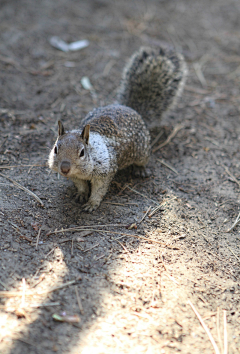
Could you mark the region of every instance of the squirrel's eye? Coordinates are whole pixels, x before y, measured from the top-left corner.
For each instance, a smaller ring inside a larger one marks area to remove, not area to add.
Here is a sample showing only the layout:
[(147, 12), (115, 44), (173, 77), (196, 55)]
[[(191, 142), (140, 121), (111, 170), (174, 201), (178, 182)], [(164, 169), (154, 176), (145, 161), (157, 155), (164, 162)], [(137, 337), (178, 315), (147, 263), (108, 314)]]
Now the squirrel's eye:
[(84, 155), (84, 148), (83, 148), (80, 153), (79, 156), (79, 157), (83, 157)]
[(57, 154), (58, 150), (56, 145), (54, 148), (54, 153)]

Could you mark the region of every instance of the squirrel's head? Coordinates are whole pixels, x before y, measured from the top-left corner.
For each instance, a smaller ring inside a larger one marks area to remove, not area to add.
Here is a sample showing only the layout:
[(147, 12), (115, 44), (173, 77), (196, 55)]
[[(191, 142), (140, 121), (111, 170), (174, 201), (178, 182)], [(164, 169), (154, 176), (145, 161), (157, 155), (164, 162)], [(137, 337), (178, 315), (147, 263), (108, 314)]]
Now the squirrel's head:
[(82, 175), (82, 179), (89, 179), (92, 173), (93, 166), (91, 156), (89, 153), (90, 148), (89, 144), (90, 124), (86, 125), (81, 132), (77, 130), (66, 132), (63, 125), (60, 120), (58, 123), (58, 137), (50, 153), (48, 162), (49, 166), (53, 171), (57, 172), (66, 177), (75, 178), (73, 177)]

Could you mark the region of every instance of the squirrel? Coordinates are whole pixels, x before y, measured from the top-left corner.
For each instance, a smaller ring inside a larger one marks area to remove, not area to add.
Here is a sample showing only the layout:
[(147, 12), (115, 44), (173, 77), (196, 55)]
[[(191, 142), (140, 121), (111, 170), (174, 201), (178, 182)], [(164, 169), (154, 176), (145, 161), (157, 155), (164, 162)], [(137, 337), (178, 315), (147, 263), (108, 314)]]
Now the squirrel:
[[(154, 49), (147, 47), (141, 47), (129, 60), (123, 72), (122, 79), (118, 93), (118, 103), (102, 107), (96, 108), (88, 114), (81, 123), (80, 128), (76, 130), (66, 131), (61, 121), (58, 122), (58, 137), (50, 153), (48, 162), (50, 169), (72, 179), (77, 189), (76, 200), (82, 202), (87, 201), (83, 209), (90, 212), (97, 209), (106, 193), (111, 181), (118, 170), (134, 165), (143, 174), (150, 155), (150, 135), (148, 127), (152, 124), (155, 119), (160, 119), (163, 113), (171, 108), (181, 94), (184, 86), (187, 70), (186, 64), (182, 55), (172, 50), (165, 51), (161, 48)], [(89, 198), (90, 187), (91, 191)]]

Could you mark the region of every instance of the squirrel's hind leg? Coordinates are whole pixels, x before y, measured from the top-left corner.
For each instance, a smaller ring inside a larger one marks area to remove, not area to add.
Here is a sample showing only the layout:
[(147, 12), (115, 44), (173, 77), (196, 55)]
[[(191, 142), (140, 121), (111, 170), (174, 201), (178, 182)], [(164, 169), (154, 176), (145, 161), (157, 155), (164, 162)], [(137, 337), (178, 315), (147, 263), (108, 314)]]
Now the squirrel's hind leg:
[(133, 174), (135, 177), (139, 177), (146, 178), (150, 176), (151, 174), (150, 170), (144, 166), (139, 166), (134, 164), (133, 167)]

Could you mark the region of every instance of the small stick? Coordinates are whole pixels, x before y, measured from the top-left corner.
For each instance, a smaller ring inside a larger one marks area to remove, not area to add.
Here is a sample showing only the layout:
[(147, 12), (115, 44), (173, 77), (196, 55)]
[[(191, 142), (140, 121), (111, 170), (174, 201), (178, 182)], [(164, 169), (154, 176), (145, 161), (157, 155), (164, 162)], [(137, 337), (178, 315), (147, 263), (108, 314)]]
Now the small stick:
[(229, 170), (226, 166), (222, 165), (222, 166), (230, 177), (232, 178), (234, 182), (238, 184), (239, 188), (240, 187), (240, 183), (236, 178)]
[(216, 354), (220, 354), (220, 352), (208, 328), (202, 319), (200, 315), (197, 311), (194, 306), (189, 299), (188, 302), (198, 318), (200, 322), (207, 334), (212, 344)]
[(71, 247), (71, 256), (73, 256), (73, 248), (74, 242), (74, 238), (72, 238)]
[(141, 196), (150, 200), (156, 204), (160, 204), (158, 202), (141, 193), (136, 190), (132, 188), (127, 185), (126, 188), (130, 189), (131, 190), (137, 194), (141, 195)]
[(162, 160), (158, 159), (159, 162), (174, 172), (178, 175), (179, 174), (177, 170), (169, 164)]
[(44, 165), (9, 165), (9, 166), (7, 165), (5, 166), (0, 166), (0, 169), (9, 169), (11, 168), (22, 167), (20, 168), (25, 167), (47, 167)]
[(31, 304), (30, 307), (36, 308), (40, 307), (44, 307), (59, 306), (60, 304), (60, 302), (49, 302), (51, 303), (36, 304)]
[(226, 310), (223, 310), (223, 314), (224, 328), (224, 354), (227, 354), (228, 352), (228, 346), (227, 331), (227, 323)]
[(123, 206), (130, 205), (134, 205), (138, 207), (139, 205), (136, 203), (132, 203), (126, 202), (123, 204), (124, 203), (110, 202), (106, 201), (102, 203), (107, 204), (116, 205)]
[[(95, 229), (85, 229), (83, 230), (89, 231), (93, 231), (107, 233), (119, 234), (121, 235), (130, 237), (139, 238), (153, 243), (157, 243), (163, 245), (161, 246), (166, 246), (166, 243), (163, 243), (159, 241), (148, 238), (143, 236), (137, 235), (128, 234), (120, 232), (108, 231), (109, 230)], [(46, 257), (50, 254), (53, 250), (49, 252)], [(57, 232), (61, 232), (66, 231), (64, 230), (62, 231), (55, 231)], [(174, 248), (169, 246), (168, 246), (168, 248)], [(76, 231), (78, 231), (77, 229)], [(55, 233), (54, 231), (53, 233)]]
[(37, 293), (39, 295), (47, 294), (53, 292), (57, 290), (59, 290), (74, 284), (75, 283), (77, 283), (75, 282), (79, 280), (80, 279), (76, 279), (71, 281), (70, 281), (64, 284), (62, 284), (58, 286), (52, 288), (48, 290)]
[(240, 211), (234, 223), (233, 224), (226, 232), (229, 232), (233, 230), (238, 223), (240, 219)]
[(20, 189), (21, 189), (32, 196), (33, 197), (42, 205), (40, 206), (44, 206), (44, 205), (41, 199), (35, 194), (28, 189), (17, 182), (8, 177), (1, 173), (0, 172), (0, 176), (1, 176), (7, 179), (11, 182), (17, 187)]
[[(64, 284), (57, 286), (45, 291), (40, 292), (36, 292), (30, 291), (32, 292), (26, 292), (25, 295), (26, 296), (40, 295), (44, 295), (66, 287), (71, 285), (75, 283), (80, 279), (76, 279), (71, 281), (70, 281)], [(0, 291), (0, 297), (20, 297), (23, 295), (19, 292), (15, 291)]]
[(54, 251), (57, 247), (58, 246), (54, 246), (54, 247), (51, 251), (50, 250), (44, 258), (47, 258), (53, 251), (54, 253)]
[[(57, 230), (50, 232), (47, 233), (47, 236), (49, 236), (53, 234), (68, 232), (73, 231), (82, 231), (89, 230), (85, 228), (94, 227), (126, 227), (126, 224), (106, 224), (104, 225), (86, 225), (72, 228)], [(97, 230), (92, 230), (91, 228), (91, 231), (95, 231)]]
[(104, 254), (100, 256), (95, 259), (95, 261), (99, 260), (105, 256), (105, 254)]
[(164, 142), (153, 149), (152, 152), (154, 153), (160, 149), (168, 144), (175, 136), (178, 132), (179, 131), (184, 128), (184, 125), (180, 124), (179, 124), (177, 125), (176, 125), (172, 132), (168, 137), (165, 142)]
[(36, 247), (35, 245), (36, 251), (38, 249), (38, 245), (41, 231), (41, 226), (38, 232), (36, 243)]
[(238, 261), (239, 263), (240, 261), (240, 260), (238, 256), (232, 251), (230, 247), (227, 246), (227, 247), (230, 251), (235, 257)]
[(116, 240), (122, 247), (127, 253), (128, 254), (130, 259), (133, 264), (134, 262), (132, 259), (130, 252), (128, 250), (120, 241)]
[(75, 290), (78, 304), (81, 315), (82, 314), (84, 313), (81, 301), (78, 290), (77, 286), (75, 286)]
[(99, 245), (99, 243), (98, 243), (93, 246), (83, 251), (83, 253), (87, 252), (91, 250)]
[(151, 207), (150, 205), (146, 212), (142, 218), (138, 223), (139, 224), (143, 221), (151, 209)]
[(151, 213), (149, 214), (149, 218), (150, 218), (162, 207), (163, 203), (161, 203), (161, 204), (157, 206), (157, 207), (153, 209)]
[(19, 237), (28, 241), (31, 242), (34, 240), (24, 235), (19, 231), (18, 226), (9, 221), (9, 223), (15, 228), (15, 232), (16, 231), (21, 235)]
[(160, 132), (153, 141), (150, 146), (151, 146), (151, 148), (155, 145), (163, 134), (163, 130), (160, 131)]

